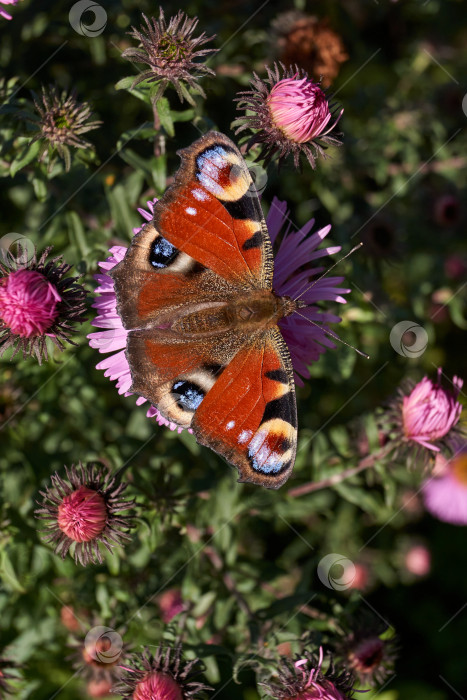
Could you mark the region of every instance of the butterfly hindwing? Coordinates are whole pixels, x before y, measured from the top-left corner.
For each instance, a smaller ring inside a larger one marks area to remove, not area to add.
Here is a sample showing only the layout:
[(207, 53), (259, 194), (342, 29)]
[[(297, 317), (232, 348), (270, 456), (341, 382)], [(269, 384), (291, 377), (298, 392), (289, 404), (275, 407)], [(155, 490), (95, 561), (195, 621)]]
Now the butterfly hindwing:
[(278, 328), (274, 328), (256, 338), (254, 342), (241, 348), (219, 377), (196, 411), (192, 423), (194, 433), (198, 441), (216, 451), (237, 467), (242, 481), (248, 481), (272, 488), (279, 488), (289, 476), (294, 464), (297, 440), (297, 414), (292, 370), (288, 350)]

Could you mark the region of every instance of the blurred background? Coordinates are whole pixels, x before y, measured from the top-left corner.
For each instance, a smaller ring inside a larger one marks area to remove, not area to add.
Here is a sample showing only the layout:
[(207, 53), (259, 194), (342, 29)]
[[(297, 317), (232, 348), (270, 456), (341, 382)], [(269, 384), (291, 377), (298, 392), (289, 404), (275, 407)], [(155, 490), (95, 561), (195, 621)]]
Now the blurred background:
[[(207, 62), (217, 75), (200, 80), (208, 98), (196, 97), (196, 108), (180, 104), (174, 91), (166, 91), (175, 125), (165, 128), (165, 155), (154, 155), (149, 105), (115, 83), (138, 69), (120, 57), (123, 50), (136, 44), (127, 31), (141, 23), (141, 13), (158, 17), (159, 3), (102, 0), (106, 16), (103, 30), (93, 36), (80, 35), (68, 22), (72, 2), (24, 1), (8, 9), (14, 19), (0, 21), (2, 90), (14, 108), (1, 111), (1, 235), (18, 231), (40, 251), (50, 245), (81, 273), (86, 287), (92, 291), (98, 262), (116, 242), (125, 246), (142, 220), (136, 209), (163, 192), (180, 163), (175, 153), (211, 127), (232, 135), (236, 94), (275, 60), (299, 64), (324, 85), (345, 110), (340, 124), (344, 141), (313, 169), (269, 168), (262, 200), (266, 211), (274, 195), (287, 202), (296, 227), (315, 217), (315, 228), (332, 224), (329, 239), (346, 253), (360, 240), (365, 246), (335, 270), (351, 290), (346, 306), (325, 306), (342, 317), (339, 336), (371, 356), (367, 361), (342, 344), (311, 366), (311, 378), (298, 392), (299, 452), (292, 480), (276, 494), (236, 483), (236, 473), (187, 434), (177, 435), (149, 420), (132, 397), (123, 398), (95, 366), (102, 357), (86, 344), (91, 324), (82, 326), (74, 346), (43, 364), (6, 356), (0, 362), (0, 441), (0, 655), (18, 663), (13, 698), (83, 698), (88, 677), (72, 654), (86, 630), (63, 624), (63, 605), (78, 610), (85, 625), (109, 624), (137, 651), (141, 645), (157, 645), (165, 633), (158, 592), (175, 587), (187, 611), (183, 634), (188, 648), (206, 662), (208, 679), (220, 698), (258, 698), (253, 671), (241, 672), (238, 685), (230, 679), (239, 654), (254, 653), (259, 640), (271, 649), (309, 632), (330, 645), (336, 619), (364, 608), (396, 628), (400, 657), (382, 691), (365, 694), (383, 700), (440, 700), (467, 695), (464, 652), (467, 606), (465, 529), (441, 522), (425, 512), (419, 491), (421, 475), (401, 465), (364, 474), (335, 487), (297, 498), (287, 496), (287, 489), (354, 464), (352, 449), (360, 444), (362, 456), (377, 443), (376, 411), (390, 399), (403, 379), (434, 378), (439, 365), (449, 378), (465, 367), (466, 173), (467, 70), (465, 4), (460, 0), (257, 2), (211, 0), (162, 4), (167, 17), (181, 9), (199, 19), (199, 32), (205, 31), (218, 51)], [(79, 461), (98, 461), (115, 471), (129, 462), (125, 477), (139, 506), (132, 543), (99, 566), (79, 567), (68, 557), (63, 563), (38, 537), (33, 509), (52, 473)], [(69, 173), (58, 163), (51, 171), (27, 156), (32, 130), (23, 115), (32, 108), (31, 93), (51, 84), (76, 91), (79, 99), (88, 101), (103, 126), (87, 135), (96, 152), (88, 158), (75, 154)], [(360, 578), (344, 592), (324, 587), (317, 576), (317, 563), (329, 552), (341, 553), (355, 564)], [(408, 319), (427, 333), (426, 349), (414, 359), (396, 351), (388, 340), (392, 327)], [(248, 601), (249, 613), (225, 582), (229, 571), (237, 594)], [(314, 597), (309, 611), (296, 608)]]

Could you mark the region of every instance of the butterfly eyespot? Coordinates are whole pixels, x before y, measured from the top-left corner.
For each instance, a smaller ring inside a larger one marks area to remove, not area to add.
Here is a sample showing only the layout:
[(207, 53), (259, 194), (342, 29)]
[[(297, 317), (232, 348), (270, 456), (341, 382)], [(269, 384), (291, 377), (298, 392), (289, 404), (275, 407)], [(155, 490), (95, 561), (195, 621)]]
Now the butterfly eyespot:
[(178, 406), (183, 409), (189, 411), (194, 411), (198, 408), (205, 396), (205, 393), (198, 385), (188, 381), (176, 381), (172, 388), (172, 393), (176, 399)]
[(180, 251), (159, 234), (150, 247), (149, 258), (149, 263), (154, 267), (159, 269), (167, 267), (170, 264), (175, 261), (180, 252)]

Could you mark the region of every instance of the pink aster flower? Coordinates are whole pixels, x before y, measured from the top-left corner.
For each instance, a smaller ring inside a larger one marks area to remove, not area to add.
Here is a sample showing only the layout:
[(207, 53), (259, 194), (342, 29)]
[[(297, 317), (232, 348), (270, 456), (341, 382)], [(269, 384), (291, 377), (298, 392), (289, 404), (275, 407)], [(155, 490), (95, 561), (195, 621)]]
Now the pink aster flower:
[[(299, 79), (295, 77), (288, 79), (284, 79), (275, 84), (271, 90), (267, 99), (272, 119), (277, 126), (284, 132), (287, 137), (298, 143), (305, 143), (319, 136), (325, 136), (328, 132), (326, 128), (332, 119), (328, 101), (325, 94), (319, 85), (304, 78)], [(334, 123), (329, 130), (333, 129)]]
[(127, 530), (132, 524), (128, 515), (122, 512), (133, 507), (133, 501), (126, 500), (121, 496), (127, 485), (119, 482), (106, 470), (94, 464), (84, 465), (80, 464), (66, 469), (66, 479), (62, 479), (57, 473), (51, 477), (52, 487), (40, 493), (43, 498), (42, 507), (35, 512), (36, 517), (45, 520), (47, 524), (43, 534), (44, 540), (55, 544), (55, 552), (64, 558), (73, 546), (75, 560), (84, 565), (90, 562), (103, 562), (99, 544), (103, 545), (111, 552), (113, 547), (130, 539)]
[(438, 476), (431, 477), (424, 482), (422, 492), (426, 509), (433, 515), (444, 522), (460, 525), (467, 525), (467, 445), (458, 447), (454, 456), (446, 462), (443, 472)]
[[(297, 231), (291, 231), (290, 224), (286, 226), (282, 236), (278, 235), (289, 220), (287, 204), (274, 198), (266, 220), (272, 243), (278, 243), (274, 271), (273, 288), (276, 293), (294, 298), (298, 296), (306, 303), (311, 305), (290, 316), (283, 318), (279, 324), (290, 351), (296, 384), (303, 386), (302, 378), (310, 377), (307, 366), (317, 360), (326, 349), (336, 347), (327, 336), (329, 323), (340, 323), (340, 318), (334, 314), (320, 311), (315, 304), (322, 301), (346, 302), (342, 296), (351, 290), (335, 286), (343, 281), (343, 277), (328, 277), (312, 281), (313, 277), (323, 272), (323, 267), (310, 267), (314, 260), (339, 252), (340, 246), (317, 249), (322, 240), (328, 235), (331, 227), (326, 227), (308, 237), (315, 220), (310, 221)], [(107, 273), (124, 258), (127, 248), (123, 246), (115, 246), (110, 249), (111, 256), (99, 265), (103, 273), (95, 276), (99, 284), (95, 292), (99, 294), (93, 305), (99, 312), (91, 324), (103, 330), (89, 334), (90, 345), (103, 353), (111, 353), (97, 365), (111, 381), (116, 381), (119, 394), (131, 396), (130, 388), (132, 383), (129, 366), (125, 353), (128, 332), (124, 328), (117, 311), (116, 298), (113, 280)], [(182, 433), (183, 428), (167, 420), (151, 405), (146, 414), (150, 418), (155, 417), (159, 424)], [(149, 211), (142, 209), (138, 210), (146, 221), (151, 221), (157, 198), (147, 203)], [(147, 401), (139, 396), (136, 401), (139, 406)], [(135, 228), (134, 235), (142, 229)]]
[(404, 434), (407, 440), (415, 442), (428, 449), (438, 452), (440, 448), (433, 443), (445, 437), (458, 421), (462, 410), (462, 406), (457, 399), (463, 384), (461, 379), (454, 375), (453, 382), (454, 390), (442, 388), (441, 383), (441, 377), (442, 371), (439, 367), (436, 383), (425, 377), (414, 388), (409, 395), (403, 397), (402, 408), (402, 418)]
[(13, 348), (12, 356), (21, 351), (24, 356), (28, 355), (35, 356), (40, 363), (43, 357), (48, 358), (46, 338), (50, 338), (53, 343), (62, 351), (66, 343), (74, 344), (69, 337), (73, 330), (73, 322), (83, 323), (86, 315), (86, 291), (75, 278), (65, 277), (66, 273), (72, 268), (59, 257), (46, 261), (51, 248), (47, 248), (37, 259), (35, 254), (29, 260), (27, 249), (21, 250), (17, 259), (4, 258), (0, 263), (0, 356), (8, 349)]
[(122, 677), (122, 681), (114, 690), (124, 697), (133, 700), (190, 700), (199, 697), (200, 692), (205, 698), (205, 691), (212, 690), (202, 682), (193, 680), (201, 673), (202, 666), (198, 658), (188, 661), (183, 660), (181, 647), (179, 645), (174, 648), (159, 646), (153, 657), (146, 649), (140, 657), (133, 655), (130, 659), (129, 667), (120, 667), (127, 673)]
[(60, 529), (71, 539), (76, 542), (87, 542), (93, 540), (101, 533), (105, 526), (107, 518), (107, 509), (103, 496), (94, 490), (82, 485), (79, 488), (63, 498), (58, 507), (58, 513), (57, 522)]
[(50, 328), (57, 315), (57, 305), (61, 298), (56, 289), (43, 275), (33, 270), (23, 269), (11, 273), (6, 277), (0, 280), (0, 318), (10, 328), (11, 332), (19, 336), (27, 338), (36, 335), (42, 335)]
[[(18, 1), (19, 0), (0, 0), (0, 5), (16, 5)], [(4, 19), (11, 20), (12, 18), (13, 17), (0, 7), (0, 16), (4, 18)]]
[(304, 658), (299, 658), (293, 663), (287, 659), (283, 660), (280, 668), (278, 680), (264, 685), (269, 695), (277, 700), (348, 700), (352, 695), (353, 678), (350, 673), (345, 671), (337, 675), (331, 663), (325, 674), (321, 671), (324, 658), (323, 648), (320, 646), (318, 659), (308, 652), (304, 653)]
[(267, 164), (275, 155), (281, 161), (292, 153), (295, 167), (299, 165), (300, 157), (302, 153), (314, 169), (318, 155), (325, 156), (324, 149), (326, 145), (341, 145), (340, 140), (334, 135), (330, 135), (335, 128), (343, 112), (342, 108), (337, 115), (335, 105), (331, 105), (320, 85), (311, 81), (304, 69), (286, 69), (283, 64), (275, 64), (272, 69), (267, 67), (267, 77), (264, 81), (255, 74), (251, 83), (252, 90), (239, 93), (237, 100), (239, 110), (245, 110), (245, 115), (238, 118), (233, 123), (237, 133), (249, 128), (254, 132), (247, 145), (248, 151), (256, 142), (263, 147), (258, 159), (264, 158)]
[(5, 695), (13, 697), (13, 693), (14, 691), (10, 684), (10, 682), (18, 679), (16, 672), (18, 668), (18, 664), (0, 655), (0, 699), (4, 699)]
[(151, 700), (154, 698), (163, 698), (169, 700), (183, 700), (182, 692), (180, 686), (172, 677), (159, 672), (154, 672), (149, 674), (137, 684), (134, 692), (132, 696), (133, 700)]

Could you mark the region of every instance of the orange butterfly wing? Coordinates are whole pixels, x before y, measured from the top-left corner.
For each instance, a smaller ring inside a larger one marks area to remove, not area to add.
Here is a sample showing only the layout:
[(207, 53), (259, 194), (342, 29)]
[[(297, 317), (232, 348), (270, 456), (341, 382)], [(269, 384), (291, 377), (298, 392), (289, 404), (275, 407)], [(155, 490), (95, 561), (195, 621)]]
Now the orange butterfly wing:
[(182, 163), (174, 184), (155, 208), (154, 217), (155, 226), (171, 244), (223, 278), (241, 288), (272, 288), (273, 261), (271, 245), (258, 196), (243, 157), (230, 139), (219, 133), (211, 132), (180, 152)]
[(284, 341), (278, 329), (272, 329), (251, 343), (241, 348), (223, 371), (196, 411), (191, 425), (198, 442), (210, 447), (237, 467), (242, 481), (257, 483), (270, 488), (278, 488), (288, 479), (295, 460), (297, 436), (297, 415), (290, 357)]

